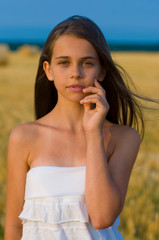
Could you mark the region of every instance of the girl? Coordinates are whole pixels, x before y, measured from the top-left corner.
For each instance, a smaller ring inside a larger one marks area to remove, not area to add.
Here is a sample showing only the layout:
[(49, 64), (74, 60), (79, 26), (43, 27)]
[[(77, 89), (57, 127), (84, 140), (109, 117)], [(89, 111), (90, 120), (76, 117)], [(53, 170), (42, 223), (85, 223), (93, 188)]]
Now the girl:
[[(112, 240), (124, 239), (118, 231), (119, 216), (123, 208), (130, 176), (138, 151), (140, 143), (140, 136), (138, 132), (139, 120), (143, 123), (142, 114), (133, 94), (123, 81), (125, 70), (120, 71), (118, 66), (112, 60), (108, 46), (101, 31), (96, 24), (87, 18), (78, 16), (74, 16), (59, 24), (52, 30), (43, 48), (39, 63), (35, 86), (35, 105), (36, 121), (22, 124), (13, 129), (10, 135), (8, 151), (8, 164), (7, 205), (5, 235), (5, 240), (31, 239), (36, 240), (63, 240), (68, 239), (97, 240), (101, 239)], [(137, 131), (131, 127), (136, 125)]]

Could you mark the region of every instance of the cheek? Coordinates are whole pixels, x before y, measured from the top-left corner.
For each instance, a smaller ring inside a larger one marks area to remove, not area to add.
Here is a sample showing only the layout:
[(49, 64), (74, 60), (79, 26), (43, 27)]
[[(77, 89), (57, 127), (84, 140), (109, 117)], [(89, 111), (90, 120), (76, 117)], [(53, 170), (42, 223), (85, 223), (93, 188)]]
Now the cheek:
[(60, 89), (64, 87), (63, 86), (67, 83), (67, 75), (66, 70), (65, 72), (62, 68), (62, 70), (56, 69), (54, 69), (53, 74), (54, 84), (56, 88), (56, 89)]
[(86, 74), (88, 75), (86, 76), (90, 76), (88, 77), (95, 79), (93, 78), (98, 78), (98, 77), (100, 73), (100, 69), (101, 68), (98, 67), (94, 68)]
[(54, 76), (65, 76), (67, 74), (68, 70), (67, 68), (63, 68), (55, 67), (54, 69), (53, 67), (53, 72)]

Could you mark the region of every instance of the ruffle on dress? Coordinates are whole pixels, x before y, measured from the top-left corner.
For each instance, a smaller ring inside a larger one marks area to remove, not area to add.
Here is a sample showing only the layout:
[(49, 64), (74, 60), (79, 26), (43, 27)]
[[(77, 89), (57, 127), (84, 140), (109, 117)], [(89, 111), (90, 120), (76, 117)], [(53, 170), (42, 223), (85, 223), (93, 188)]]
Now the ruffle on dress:
[(89, 217), (85, 202), (84, 197), (83, 195), (79, 196), (73, 196), (71, 199), (71, 196), (55, 197), (44, 198), (34, 199), (29, 199), (25, 201), (23, 209), (19, 217), (22, 221), (23, 224), (28, 221), (39, 222), (47, 223), (52, 224), (60, 224), (60, 223), (76, 221), (83, 222), (89, 222)]

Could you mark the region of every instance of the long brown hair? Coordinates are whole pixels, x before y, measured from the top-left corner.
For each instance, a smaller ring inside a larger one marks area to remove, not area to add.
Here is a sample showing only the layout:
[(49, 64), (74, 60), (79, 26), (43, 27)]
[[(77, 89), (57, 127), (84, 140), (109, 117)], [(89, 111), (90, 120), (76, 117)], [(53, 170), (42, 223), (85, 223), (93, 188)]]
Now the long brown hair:
[(46, 41), (41, 54), (36, 78), (35, 87), (35, 116), (37, 120), (42, 117), (51, 111), (55, 106), (57, 102), (57, 91), (53, 83), (48, 80), (46, 75), (43, 69), (43, 62), (46, 61), (51, 62), (51, 58), (55, 42), (60, 36), (64, 34), (73, 35), (77, 37), (85, 39), (91, 43), (97, 51), (100, 61), (101, 65), (106, 69), (106, 74), (105, 79), (101, 83), (102, 87), (106, 90), (106, 97), (110, 107), (109, 111), (106, 117), (110, 122), (117, 124), (122, 124), (135, 127), (140, 133), (143, 137), (144, 129), (144, 124), (142, 112), (136, 97), (143, 98), (138, 95), (134, 93), (130, 90), (129, 83), (132, 82), (130, 78), (124, 69), (114, 62), (111, 56), (109, 48), (107, 43), (101, 31), (97, 25), (92, 21), (86, 17), (78, 16), (72, 16), (57, 25), (50, 33)]

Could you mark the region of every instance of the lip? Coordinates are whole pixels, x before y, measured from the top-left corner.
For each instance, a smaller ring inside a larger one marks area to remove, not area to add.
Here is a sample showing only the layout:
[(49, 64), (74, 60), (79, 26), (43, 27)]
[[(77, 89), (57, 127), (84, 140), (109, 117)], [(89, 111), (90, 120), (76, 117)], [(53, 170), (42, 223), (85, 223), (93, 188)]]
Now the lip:
[(81, 92), (85, 87), (79, 84), (73, 84), (71, 85), (70, 85), (66, 88), (69, 88), (71, 91), (76, 92)]
[(73, 87), (79, 87), (84, 88), (84, 86), (79, 84), (71, 84), (73, 85), (69, 85), (68, 88)]

